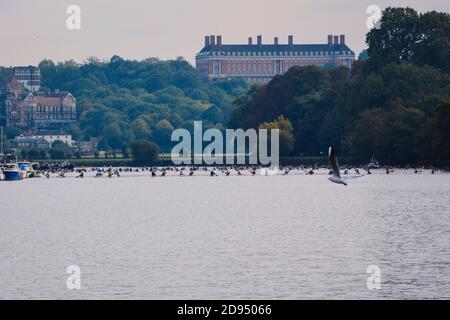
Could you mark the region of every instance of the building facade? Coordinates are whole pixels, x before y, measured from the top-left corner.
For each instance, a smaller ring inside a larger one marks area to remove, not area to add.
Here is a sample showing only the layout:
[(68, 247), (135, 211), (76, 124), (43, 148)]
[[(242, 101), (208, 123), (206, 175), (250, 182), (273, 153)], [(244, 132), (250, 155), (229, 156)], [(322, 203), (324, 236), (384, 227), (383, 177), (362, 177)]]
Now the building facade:
[(10, 140), (11, 145), (15, 148), (19, 150), (26, 150), (33, 149), (44, 150), (48, 150), (52, 148), (54, 142), (59, 141), (65, 143), (73, 148), (77, 148), (77, 143), (73, 139), (71, 135), (62, 131), (38, 131), (34, 133), (23, 134), (16, 136), (14, 140)]
[(258, 36), (255, 44), (250, 37), (247, 44), (223, 44), (221, 36), (206, 36), (204, 48), (196, 56), (196, 68), (203, 78), (209, 81), (220, 79), (242, 78), (251, 83), (268, 83), (274, 76), (283, 74), (294, 66), (317, 66), (321, 67), (332, 66), (344, 66), (350, 68), (355, 60), (355, 54), (346, 44), (345, 35), (335, 36), (329, 35), (326, 44), (294, 44), (294, 37), (289, 35), (287, 44), (280, 44), (276, 37), (272, 44), (263, 44), (262, 36)]
[(67, 144), (72, 147), (76, 146), (75, 145), (75, 141), (72, 139), (72, 135), (69, 134), (64, 132), (58, 131), (38, 131), (38, 132), (30, 136), (30, 137), (35, 139), (38, 140), (42, 139), (48, 142), (51, 146), (54, 142), (59, 141), (60, 141)]
[(18, 136), (14, 139), (10, 141), (11, 146), (19, 151), (24, 150), (36, 149), (39, 150), (48, 150), (51, 148), (51, 144), (49, 142), (42, 138), (37, 138), (34, 136), (29, 136), (21, 135), (19, 136)]
[(68, 125), (77, 123), (76, 99), (69, 93), (59, 93), (52, 95), (41, 95), (29, 93), (28, 95), (16, 96), (9, 97), (6, 101), (6, 118), (7, 126), (11, 126), (28, 129), (41, 129), (39, 128), (52, 129), (63, 128)]
[(25, 67), (12, 67), (12, 74), (15, 80), (24, 86), (25, 88), (33, 93), (40, 90), (41, 83), (41, 79), (40, 68), (33, 66), (29, 66)]

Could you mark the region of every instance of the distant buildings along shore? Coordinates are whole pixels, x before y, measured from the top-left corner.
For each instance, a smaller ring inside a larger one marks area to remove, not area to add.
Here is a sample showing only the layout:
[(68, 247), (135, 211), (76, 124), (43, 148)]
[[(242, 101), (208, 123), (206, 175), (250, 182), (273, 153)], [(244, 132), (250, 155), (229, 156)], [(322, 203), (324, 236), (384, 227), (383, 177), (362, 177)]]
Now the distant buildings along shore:
[(32, 92), (40, 91), (41, 81), (41, 76), (39, 67), (29, 65), (31, 66), (20, 66), (11, 68), (11, 72), (15, 80), (28, 90)]
[(350, 68), (355, 60), (355, 54), (346, 44), (345, 35), (335, 36), (329, 35), (325, 44), (294, 44), (294, 37), (289, 35), (287, 44), (280, 44), (278, 38), (274, 38), (273, 44), (264, 44), (261, 36), (257, 36), (256, 44), (250, 36), (247, 44), (224, 44), (221, 36), (205, 36), (204, 48), (196, 56), (196, 67), (198, 71), (205, 80), (213, 81), (219, 79), (227, 79), (240, 78), (252, 83), (268, 83), (274, 76), (283, 74), (294, 66), (312, 66), (327, 67), (344, 66)]
[[(282, 44), (275, 37), (272, 44), (264, 44), (262, 36), (257, 36), (255, 43), (250, 36), (247, 44), (224, 44), (221, 36), (206, 36), (204, 46), (196, 56), (196, 69), (205, 80), (212, 81), (219, 79), (242, 79), (251, 83), (268, 83), (275, 75), (282, 75), (294, 66), (311, 66), (328, 67), (344, 66), (350, 68), (355, 60), (355, 54), (346, 44), (346, 40), (344, 35), (337, 36), (329, 35), (325, 44), (294, 44), (294, 36), (289, 36), (286, 44)], [(88, 141), (72, 141), (72, 137), (67, 132), (70, 126), (77, 124), (77, 100), (71, 93), (58, 90), (52, 91), (41, 88), (41, 74), (38, 66), (15, 66), (8, 69), (11, 77), (7, 87), (2, 89), (6, 97), (5, 114), (6, 126), (19, 129), (21, 134), (11, 141), (12, 145), (18, 149), (26, 149), (33, 148), (46, 150), (51, 147), (55, 139), (59, 140), (76, 149), (82, 154), (92, 154), (97, 148), (98, 142), (101, 137), (94, 137)]]
[(31, 93), (8, 97), (6, 101), (6, 116), (7, 126), (12, 126), (25, 129), (49, 129), (54, 128), (58, 129), (63, 128), (71, 124), (76, 124), (77, 120), (76, 101), (72, 94), (65, 92), (56, 92), (51, 94), (45, 93)]
[(11, 77), (6, 87), (5, 115), (6, 121), (6, 126), (18, 129), (21, 134), (10, 140), (10, 146), (20, 151), (33, 149), (40, 150), (47, 150), (51, 149), (54, 142), (59, 141), (66, 144), (75, 150), (79, 149), (78, 148), (77, 142), (72, 140), (72, 136), (66, 132), (70, 125), (77, 124), (77, 102), (74, 96), (70, 92), (66, 92), (59, 90), (52, 91), (41, 88), (41, 77), (39, 67), (34, 66), (14, 67), (9, 68)]

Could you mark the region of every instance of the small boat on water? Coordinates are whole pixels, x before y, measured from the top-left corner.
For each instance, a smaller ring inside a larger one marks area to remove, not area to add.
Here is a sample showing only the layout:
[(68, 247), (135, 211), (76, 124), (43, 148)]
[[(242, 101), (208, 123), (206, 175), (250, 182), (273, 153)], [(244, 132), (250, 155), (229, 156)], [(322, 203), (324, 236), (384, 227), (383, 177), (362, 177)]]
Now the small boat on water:
[(24, 171), (21, 170), (17, 164), (4, 164), (2, 170), (4, 176), (4, 180), (9, 181), (19, 181), (23, 179), (25, 174), (24, 175)]
[(20, 170), (22, 171), (23, 179), (30, 178), (34, 177), (36, 175), (36, 171), (33, 169), (32, 164), (29, 163), (31, 162), (25, 161), (21, 162), (18, 162), (17, 164)]
[(372, 158), (368, 165), (367, 164), (367, 168), (372, 169), (379, 169), (380, 167), (379, 163), (378, 162), (378, 161), (373, 158)]
[(9, 181), (16, 181), (25, 179), (36, 175), (36, 172), (31, 163), (27, 161), (18, 162), (17, 157), (15, 151), (13, 152), (2, 156), (2, 161), (0, 165), (1, 170), (4, 180)]

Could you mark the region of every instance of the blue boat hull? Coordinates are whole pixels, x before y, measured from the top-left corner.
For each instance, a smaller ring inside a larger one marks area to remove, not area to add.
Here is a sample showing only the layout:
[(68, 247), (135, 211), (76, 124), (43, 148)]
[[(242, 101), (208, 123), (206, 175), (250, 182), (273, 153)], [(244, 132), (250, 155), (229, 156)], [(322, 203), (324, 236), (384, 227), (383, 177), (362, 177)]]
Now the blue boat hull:
[(22, 173), (19, 171), (4, 171), (3, 173), (6, 181), (15, 181), (22, 180)]

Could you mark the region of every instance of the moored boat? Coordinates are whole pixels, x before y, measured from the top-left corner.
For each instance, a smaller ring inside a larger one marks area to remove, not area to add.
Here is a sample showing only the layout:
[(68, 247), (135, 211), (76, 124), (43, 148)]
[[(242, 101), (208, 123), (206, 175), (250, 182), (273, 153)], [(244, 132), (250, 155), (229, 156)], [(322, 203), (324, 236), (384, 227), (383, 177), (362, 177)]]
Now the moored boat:
[(24, 173), (19, 167), (17, 164), (4, 164), (2, 169), (4, 177), (4, 180), (9, 181), (18, 181), (23, 179)]
[(24, 179), (32, 177), (34, 175), (34, 171), (31, 165), (28, 161), (24, 161), (16, 163), (18, 167), (21, 171), (22, 177)]

